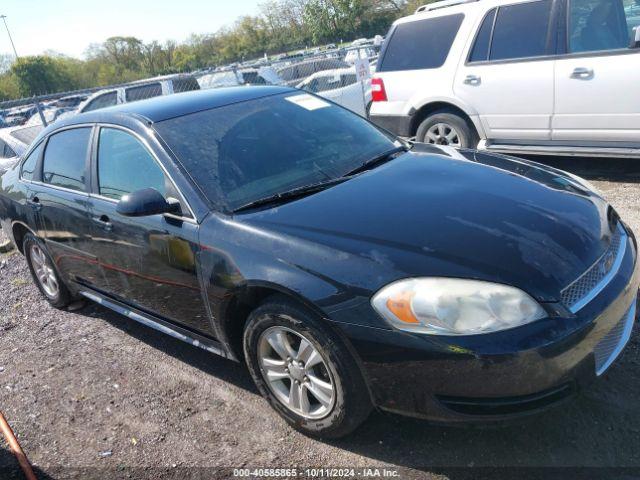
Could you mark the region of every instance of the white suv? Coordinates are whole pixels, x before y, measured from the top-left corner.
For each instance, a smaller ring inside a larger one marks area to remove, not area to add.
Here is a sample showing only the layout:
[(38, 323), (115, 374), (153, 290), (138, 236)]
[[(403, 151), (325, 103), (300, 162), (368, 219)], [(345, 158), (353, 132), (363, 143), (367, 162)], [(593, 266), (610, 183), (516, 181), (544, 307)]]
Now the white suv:
[(374, 96), (369, 118), (379, 125), (401, 136), (413, 137), (422, 142), (522, 153), (640, 157), (640, 86), (636, 77), (640, 66), (640, 0), (449, 0), (420, 7), (415, 14), (395, 21), (387, 37), (372, 84)]

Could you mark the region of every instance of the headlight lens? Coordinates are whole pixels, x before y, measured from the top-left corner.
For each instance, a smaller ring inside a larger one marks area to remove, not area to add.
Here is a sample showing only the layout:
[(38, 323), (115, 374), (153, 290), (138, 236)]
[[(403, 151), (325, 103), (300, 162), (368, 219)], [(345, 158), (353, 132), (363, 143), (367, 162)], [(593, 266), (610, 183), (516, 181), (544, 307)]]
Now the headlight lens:
[(468, 335), (488, 333), (517, 327), (547, 316), (545, 310), (532, 298), (524, 292), (514, 287), (482, 281), (433, 277), (402, 280), (388, 285), (375, 294), (372, 300), (373, 308), (398, 329), (436, 335)]

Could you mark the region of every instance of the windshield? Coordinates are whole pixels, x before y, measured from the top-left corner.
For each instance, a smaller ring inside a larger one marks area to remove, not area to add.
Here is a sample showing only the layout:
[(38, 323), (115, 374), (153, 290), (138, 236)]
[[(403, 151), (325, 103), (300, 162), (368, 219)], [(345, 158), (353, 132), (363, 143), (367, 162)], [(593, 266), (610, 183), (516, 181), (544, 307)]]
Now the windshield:
[(363, 163), (400, 145), (395, 139), (352, 112), (310, 95), (296, 92), (270, 96), (195, 113), (159, 122), (154, 127), (211, 202), (222, 210), (230, 211), (264, 198), (302, 187), (341, 177), (357, 168)]

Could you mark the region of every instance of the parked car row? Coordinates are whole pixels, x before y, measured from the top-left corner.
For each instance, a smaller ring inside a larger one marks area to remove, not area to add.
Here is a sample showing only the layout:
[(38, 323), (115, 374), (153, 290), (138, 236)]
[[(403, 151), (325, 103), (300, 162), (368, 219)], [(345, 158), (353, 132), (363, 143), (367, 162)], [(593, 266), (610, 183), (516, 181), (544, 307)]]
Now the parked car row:
[[(262, 66), (258, 68), (240, 67), (223, 68), (199, 76), (197, 80), (202, 89), (227, 87), (243, 85), (281, 85), (292, 86), (306, 90), (333, 101), (361, 115), (366, 115), (371, 102), (371, 86), (368, 78), (361, 83), (357, 79), (355, 68), (353, 64), (357, 58), (372, 58), (374, 62), (376, 54), (372, 47), (363, 47), (355, 50), (349, 50), (347, 57), (349, 61), (322, 56), (295, 62), (290, 61), (270, 66)], [(349, 57), (352, 52), (355, 56)], [(371, 68), (375, 63), (371, 63)]]
[(380, 37), (375, 39), (358, 39), (347, 49), (338, 48), (333, 44), (312, 50), (305, 50), (292, 54), (276, 56), (271, 61), (265, 58), (215, 69), (202, 70), (191, 74), (172, 75), (140, 80), (126, 85), (100, 90), (92, 94), (73, 94), (51, 101), (40, 102), (40, 112), (34, 104), (0, 110), (0, 129), (15, 126), (43, 126), (43, 122), (50, 124), (62, 118), (115, 105), (157, 96), (199, 89), (216, 88), (243, 85), (284, 85), (305, 87), (310, 83), (322, 81), (319, 77), (327, 77), (331, 75), (340, 75), (341, 83), (333, 88), (321, 88), (314, 84), (311, 91), (334, 101), (362, 115), (366, 114), (370, 101), (370, 86), (368, 81), (358, 98), (355, 76), (344, 72), (318, 75), (307, 82), (309, 78), (320, 72), (347, 69), (352, 66), (357, 58), (367, 58), (374, 63), (380, 43)]

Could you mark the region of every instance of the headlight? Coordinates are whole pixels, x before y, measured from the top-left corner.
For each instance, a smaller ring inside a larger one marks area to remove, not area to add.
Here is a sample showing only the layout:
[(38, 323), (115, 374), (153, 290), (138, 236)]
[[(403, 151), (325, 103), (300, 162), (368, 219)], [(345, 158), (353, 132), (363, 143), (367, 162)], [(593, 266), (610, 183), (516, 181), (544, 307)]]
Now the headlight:
[(436, 335), (469, 335), (493, 332), (517, 327), (547, 316), (545, 310), (530, 296), (517, 288), (488, 282), (462, 279), (434, 278), (408, 279), (395, 282), (381, 289), (372, 299), (373, 308), (398, 329)]

